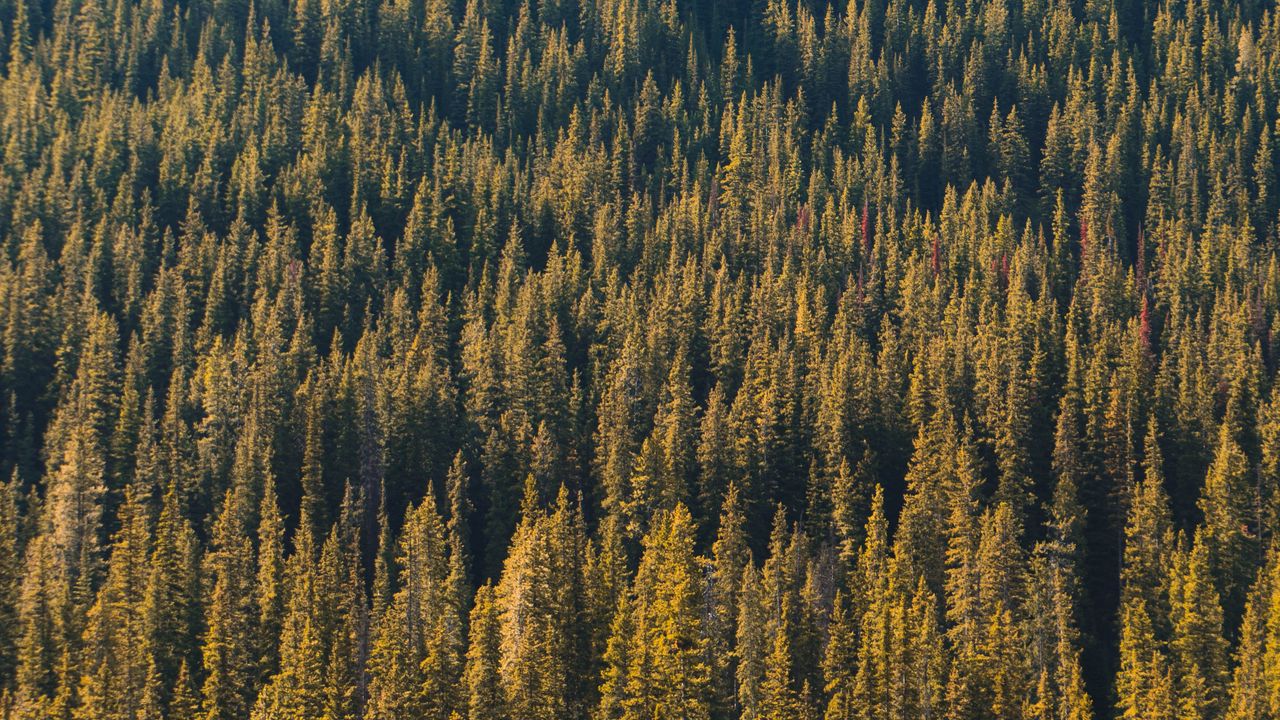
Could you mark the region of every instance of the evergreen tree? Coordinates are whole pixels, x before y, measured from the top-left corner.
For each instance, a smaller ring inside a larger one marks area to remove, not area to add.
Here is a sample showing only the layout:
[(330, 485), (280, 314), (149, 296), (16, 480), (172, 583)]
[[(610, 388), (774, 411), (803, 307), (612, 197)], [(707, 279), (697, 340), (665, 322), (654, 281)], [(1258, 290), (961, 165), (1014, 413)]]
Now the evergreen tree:
[(578, 690), (584, 678), (576, 670), (583, 661), (580, 618), (582, 610), (581, 521), (563, 489), (552, 513), (540, 508), (532, 483), (527, 483), (521, 522), (516, 530), (496, 593), (500, 611), (501, 638), (500, 649), (503, 687), (510, 716), (531, 718), (574, 717), (587, 711), (581, 704), (589, 697)]
[(457, 700), (462, 657), (456, 655), (451, 635), (458, 623), (447, 595), (448, 561), (444, 523), (437, 512), (434, 500), (430, 496), (407, 513), (396, 556), (399, 589), (376, 622), (369, 657), (370, 684), (366, 718), (393, 718), (408, 715), (448, 720)]
[(467, 695), (467, 717), (471, 720), (499, 720), (506, 716), (500, 673), (501, 644), (499, 617), (492, 586), (486, 585), (477, 591), (469, 622), (471, 642), (466, 655), (465, 680)]
[(1280, 334), (1275, 76), (1280, 37), (1268, 3), (1007, 2), (861, 3), (446, 0), (9, 3), (0, 3), (0, 466), (0, 717), (25, 718), (611, 718), (660, 716), (746, 718), (1266, 718), (1280, 714), (1274, 537), (1280, 521)]
[(627, 622), (615, 624), (615, 629), (629, 633), (630, 637), (609, 641), (627, 644), (627, 648), (612, 653), (616, 659), (625, 657), (627, 666), (610, 668), (609, 675), (617, 678), (622, 718), (710, 718), (710, 668), (707, 661), (705, 632), (703, 628), (700, 570), (693, 548), (695, 526), (689, 513), (681, 504), (673, 510), (663, 514), (645, 540), (645, 547), (630, 598), (622, 608), (630, 616)]
[(720, 518), (720, 526), (712, 550), (712, 570), (706, 599), (708, 607), (706, 619), (707, 655), (710, 666), (710, 692), (714, 716), (719, 717), (731, 715), (737, 703), (735, 650), (738, 621), (742, 611), (740, 602), (743, 569), (751, 562), (751, 555), (746, 540), (741, 499), (737, 484), (729, 486)]
[(1190, 550), (1175, 556), (1169, 591), (1173, 629), (1169, 644), (1179, 705), (1180, 716), (1201, 718), (1220, 717), (1224, 713), (1228, 671), (1227, 644), (1222, 635), (1222, 612), (1217, 589), (1214, 582), (1206, 543), (1197, 535)]
[(1250, 465), (1237, 437), (1240, 432), (1235, 412), (1229, 411), (1219, 430), (1217, 448), (1202, 490), (1199, 507), (1204, 517), (1204, 541), (1212, 562), (1217, 584), (1231, 604), (1240, 601), (1256, 563), (1257, 529), (1253, 526), (1254, 514), (1249, 507), (1257, 502), (1253, 497)]
[(145, 617), (144, 649), (150, 661), (149, 673), (154, 676), (159, 687), (159, 703), (163, 709), (173, 699), (180, 670), (195, 662), (201, 605), (198, 538), (180, 509), (176, 484), (170, 484), (163, 497), (155, 529), (152, 553), (149, 559), (142, 611)]
[(22, 583), (22, 568), (23, 542), (19, 501), (21, 484), (20, 478), (15, 474), (14, 478), (0, 485), (0, 629), (0, 687), (10, 689), (15, 678), (19, 624), (18, 608)]
[(151, 531), (146, 499), (130, 487), (126, 501), (119, 514), (122, 525), (113, 537), (111, 556), (105, 580), (89, 613), (85, 636), (85, 668), (75, 712), (79, 718), (121, 718), (135, 716), (143, 705), (149, 662), (143, 651), (146, 625), (143, 605), (133, 593), (133, 588), (142, 587), (146, 581)]
[(200, 716), (206, 720), (216, 720), (248, 716), (255, 693), (259, 659), (256, 646), (258, 611), (256, 602), (253, 549), (250, 540), (251, 506), (250, 490), (245, 484), (237, 483), (224, 497), (213, 537), (212, 550), (205, 556), (206, 570), (213, 587), (204, 612), (207, 624), (201, 651), (205, 676), (201, 692), (202, 700)]

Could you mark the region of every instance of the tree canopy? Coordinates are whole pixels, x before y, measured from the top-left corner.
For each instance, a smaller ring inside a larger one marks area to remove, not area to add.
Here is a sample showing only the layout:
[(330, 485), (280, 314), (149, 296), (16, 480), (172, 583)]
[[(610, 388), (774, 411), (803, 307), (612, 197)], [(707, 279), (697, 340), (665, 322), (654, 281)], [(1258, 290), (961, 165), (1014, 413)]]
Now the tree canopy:
[(1159, 0), (0, 0), (0, 718), (7, 720), (392, 720), (1144, 719), (1280, 718), (1280, 245), (1280, 15), (1270, 3)]

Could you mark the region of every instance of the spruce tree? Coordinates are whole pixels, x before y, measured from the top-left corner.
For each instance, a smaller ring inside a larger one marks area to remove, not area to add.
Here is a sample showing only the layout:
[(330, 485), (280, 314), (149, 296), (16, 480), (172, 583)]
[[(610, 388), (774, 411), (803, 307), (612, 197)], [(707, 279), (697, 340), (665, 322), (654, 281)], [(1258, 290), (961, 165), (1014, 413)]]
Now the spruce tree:
[(705, 632), (703, 627), (701, 571), (693, 549), (695, 527), (691, 514), (680, 504), (672, 510), (663, 514), (645, 540), (645, 546), (627, 607), (631, 619), (618, 627), (630, 632), (626, 654), (627, 666), (619, 669), (624, 680), (621, 689), (621, 717), (627, 719), (650, 718), (710, 718), (710, 668), (707, 661)]
[(226, 492), (213, 534), (212, 550), (205, 556), (206, 571), (213, 587), (205, 608), (206, 629), (201, 650), (204, 673), (200, 717), (204, 720), (223, 720), (246, 717), (250, 711), (258, 677), (259, 657), (256, 643), (258, 614), (255, 589), (255, 563), (250, 539), (251, 501), (249, 487), (240, 483)]
[(447, 720), (458, 699), (458, 675), (462, 658), (451, 654), (453, 647), (449, 641), (450, 624), (457, 622), (447, 596), (448, 561), (444, 523), (437, 512), (434, 499), (429, 497), (408, 511), (397, 547), (396, 561), (399, 589), (376, 622), (369, 654), (369, 696), (365, 718), (393, 718), (409, 715)]
[(477, 591), (469, 622), (470, 634), (470, 644), (467, 652), (464, 676), (467, 696), (467, 719), (472, 720), (499, 720), (505, 717), (505, 701), (500, 675), (501, 642), (498, 610), (495, 600), (493, 586), (485, 585)]

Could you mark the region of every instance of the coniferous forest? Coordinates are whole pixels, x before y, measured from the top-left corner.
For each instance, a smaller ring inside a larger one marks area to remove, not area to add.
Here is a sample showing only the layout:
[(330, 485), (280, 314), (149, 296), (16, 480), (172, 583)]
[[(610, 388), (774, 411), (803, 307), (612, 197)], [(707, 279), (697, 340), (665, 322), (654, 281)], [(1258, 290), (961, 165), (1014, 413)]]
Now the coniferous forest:
[(1280, 9), (1262, 0), (0, 0), (0, 719), (32, 720), (1273, 720), (1280, 715)]

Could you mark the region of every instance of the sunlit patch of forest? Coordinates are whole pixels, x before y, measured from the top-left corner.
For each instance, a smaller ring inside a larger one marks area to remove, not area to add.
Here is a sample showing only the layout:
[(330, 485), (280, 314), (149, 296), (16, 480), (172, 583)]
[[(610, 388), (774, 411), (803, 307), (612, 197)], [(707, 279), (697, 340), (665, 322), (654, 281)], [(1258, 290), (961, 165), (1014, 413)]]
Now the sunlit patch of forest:
[(574, 0), (0, 0), (0, 719), (48, 720), (1268, 720), (1280, 717), (1280, 341), (1279, 14), (1260, 0)]

